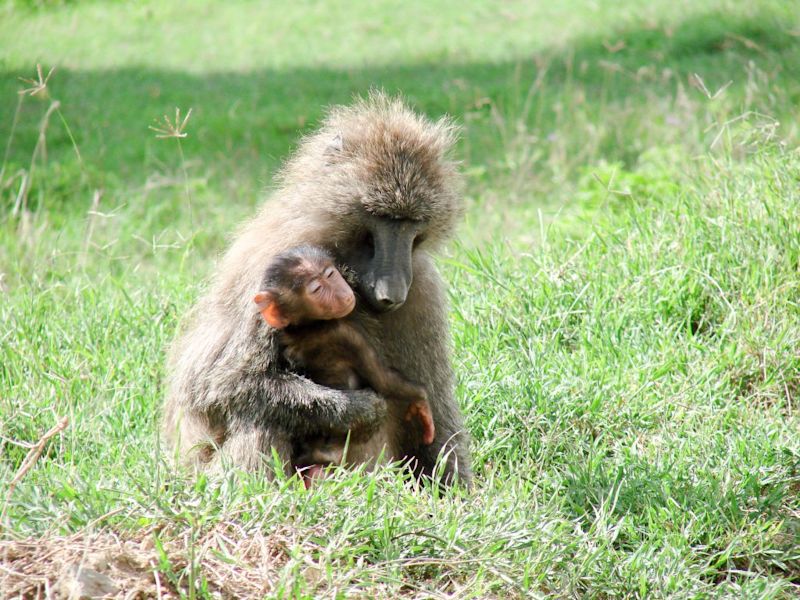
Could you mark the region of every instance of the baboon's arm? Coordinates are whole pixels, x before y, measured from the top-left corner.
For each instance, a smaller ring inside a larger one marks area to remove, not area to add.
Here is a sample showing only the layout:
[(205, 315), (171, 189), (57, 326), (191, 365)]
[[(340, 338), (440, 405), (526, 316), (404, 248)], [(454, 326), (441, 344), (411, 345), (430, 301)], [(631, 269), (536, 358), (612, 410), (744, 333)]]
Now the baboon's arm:
[(410, 382), (395, 370), (387, 366), (373, 346), (368, 341), (354, 326), (341, 327), (342, 337), (341, 343), (347, 345), (354, 369), (365, 382), (378, 393), (385, 397), (408, 402), (425, 398), (425, 392), (423, 388)]
[(341, 391), (319, 385), (306, 378), (281, 369), (278, 364), (278, 344), (271, 336), (239, 330), (232, 336), (218, 335), (212, 344), (192, 343), (175, 368), (171, 402), (197, 414), (218, 414), (231, 430), (242, 424), (266, 428), (282, 428), (288, 432), (303, 435), (326, 433), (369, 433), (382, 425), (386, 412), (385, 400), (370, 390)]
[[(348, 391), (327, 388), (288, 371), (253, 384), (264, 391), (250, 406), (242, 406), (237, 414), (252, 422), (276, 424), (297, 435), (304, 436), (323, 433), (342, 435), (352, 432), (355, 437), (367, 436), (378, 429), (386, 417), (386, 401), (369, 389)], [(246, 414), (251, 410), (255, 410), (255, 414)]]

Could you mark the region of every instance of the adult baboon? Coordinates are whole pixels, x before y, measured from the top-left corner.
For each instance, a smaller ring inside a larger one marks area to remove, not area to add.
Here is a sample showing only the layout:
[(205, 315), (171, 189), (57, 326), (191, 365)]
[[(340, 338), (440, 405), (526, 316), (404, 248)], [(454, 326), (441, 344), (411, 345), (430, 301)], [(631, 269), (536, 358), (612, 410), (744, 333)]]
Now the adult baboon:
[[(323, 387), (287, 370), (281, 360), (275, 330), (267, 326), (252, 304), (265, 268), (273, 256), (295, 245), (308, 244), (323, 247), (333, 255), (371, 314), (365, 325), (370, 342), (393, 368), (426, 388), (436, 429), (435, 441), (426, 447), (395, 426), (396, 437), (387, 441), (386, 456), (397, 459), (408, 458), (418, 474), (431, 475), (439, 454), (447, 458), (442, 476), (448, 482), (455, 472), (464, 483), (471, 479), (468, 440), (454, 396), (445, 297), (441, 280), (429, 254), (451, 233), (461, 212), (460, 180), (454, 163), (447, 157), (456, 136), (449, 120), (433, 122), (415, 114), (397, 100), (375, 92), (364, 101), (331, 110), (318, 132), (304, 139), (284, 167), (272, 197), (241, 231), (221, 262), (209, 292), (198, 303), (185, 330), (173, 346), (168, 367), (170, 378), (165, 408), (165, 432), (181, 458), (205, 466), (215, 463), (220, 452), (236, 465), (248, 469), (258, 468), (274, 449), (288, 465), (291, 451), (285, 430), (316, 436), (347, 433), (362, 441), (404, 418), (370, 389), (343, 391)], [(376, 444), (364, 443), (361, 451), (377, 456)]]

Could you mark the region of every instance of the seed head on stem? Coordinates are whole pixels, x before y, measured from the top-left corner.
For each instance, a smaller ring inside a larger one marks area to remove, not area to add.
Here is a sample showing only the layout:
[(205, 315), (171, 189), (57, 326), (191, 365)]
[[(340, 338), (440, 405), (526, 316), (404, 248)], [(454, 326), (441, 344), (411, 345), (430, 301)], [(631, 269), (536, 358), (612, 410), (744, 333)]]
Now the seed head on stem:
[(156, 120), (155, 125), (148, 126), (152, 131), (156, 132), (156, 137), (161, 139), (174, 138), (178, 139), (187, 137), (188, 134), (184, 131), (193, 110), (190, 108), (182, 120), (180, 109), (176, 107), (174, 121), (171, 121), (167, 115), (164, 115), (162, 121)]
[(30, 87), (22, 89), (17, 92), (21, 95), (28, 95), (33, 97), (46, 98), (49, 96), (47, 85), (50, 78), (55, 68), (54, 67), (50, 69), (46, 76), (43, 76), (43, 72), (41, 64), (37, 64), (37, 77), (34, 79), (20, 78), (22, 82), (29, 85)]

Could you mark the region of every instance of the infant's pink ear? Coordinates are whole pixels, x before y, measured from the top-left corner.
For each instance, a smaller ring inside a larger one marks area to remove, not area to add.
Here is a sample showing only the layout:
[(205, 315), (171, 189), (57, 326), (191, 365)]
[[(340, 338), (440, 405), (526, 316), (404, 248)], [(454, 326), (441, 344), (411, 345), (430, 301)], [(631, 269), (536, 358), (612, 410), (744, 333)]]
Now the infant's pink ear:
[(256, 294), (253, 299), (258, 307), (259, 311), (266, 322), (272, 327), (276, 329), (282, 329), (286, 327), (290, 324), (288, 319), (282, 313), (276, 301), (273, 293), (269, 291), (261, 291)]

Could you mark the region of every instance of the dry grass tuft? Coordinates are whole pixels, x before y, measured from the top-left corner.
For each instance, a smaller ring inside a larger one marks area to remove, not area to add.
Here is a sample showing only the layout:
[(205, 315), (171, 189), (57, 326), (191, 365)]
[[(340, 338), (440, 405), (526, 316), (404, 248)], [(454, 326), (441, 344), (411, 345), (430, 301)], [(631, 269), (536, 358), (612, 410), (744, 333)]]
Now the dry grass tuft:
[(131, 534), (117, 534), (112, 532), (80, 533), (68, 537), (56, 536), (18, 540), (0, 540), (0, 595), (4, 598), (39, 598), (66, 597), (73, 588), (75, 580), (104, 582), (108, 589), (105, 597), (130, 599), (139, 598), (177, 598), (183, 595), (194, 595), (188, 589), (194, 585), (197, 592), (201, 587), (217, 597), (228, 598), (262, 597), (273, 590), (279, 571), (287, 561), (286, 548), (291, 543), (290, 532), (274, 532), (268, 535), (258, 532), (247, 532), (233, 525), (222, 524), (195, 539), (188, 530), (184, 535), (166, 538), (165, 533), (149, 530)]

